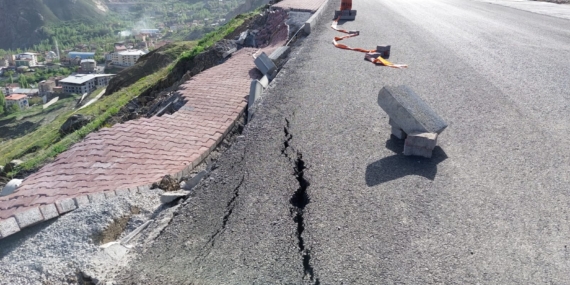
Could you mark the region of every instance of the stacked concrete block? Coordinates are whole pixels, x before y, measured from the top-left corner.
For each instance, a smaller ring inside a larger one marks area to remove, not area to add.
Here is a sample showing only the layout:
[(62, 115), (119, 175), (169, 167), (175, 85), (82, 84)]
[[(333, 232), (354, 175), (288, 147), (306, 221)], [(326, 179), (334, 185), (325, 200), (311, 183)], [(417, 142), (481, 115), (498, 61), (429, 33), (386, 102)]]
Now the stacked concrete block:
[(426, 157), (430, 158), (437, 142), (437, 137), (447, 126), (444, 120), (438, 115), (414, 92), (409, 88), (405, 86), (391, 87), (393, 86), (385, 86), (380, 92), (378, 98), (378, 103), (383, 110), (389, 115), (389, 123), (392, 129), (391, 134), (400, 139), (405, 139), (404, 155), (414, 155)]
[(130, 193), (128, 189), (118, 189), (115, 191), (117, 196), (125, 196), (129, 194)]
[(437, 133), (420, 133), (416, 134), (409, 134), (405, 140), (404, 149), (404, 155), (410, 155), (421, 156), (431, 158), (433, 149), (434, 149), (437, 143)]
[(269, 77), (269, 79), (273, 79), (276, 75), (277, 69), (277, 67), (273, 61), (263, 52), (254, 60), (254, 62), (256, 66), (262, 73), (263, 74)]
[(17, 222), (19, 227), (22, 228), (30, 226), (38, 223), (44, 221), (44, 217), (40, 211), (39, 207), (34, 207), (21, 212), (19, 212), (14, 216)]
[(20, 231), (20, 228), (15, 218), (14, 217), (10, 217), (10, 218), (3, 220), (0, 221), (0, 238), (4, 238)]

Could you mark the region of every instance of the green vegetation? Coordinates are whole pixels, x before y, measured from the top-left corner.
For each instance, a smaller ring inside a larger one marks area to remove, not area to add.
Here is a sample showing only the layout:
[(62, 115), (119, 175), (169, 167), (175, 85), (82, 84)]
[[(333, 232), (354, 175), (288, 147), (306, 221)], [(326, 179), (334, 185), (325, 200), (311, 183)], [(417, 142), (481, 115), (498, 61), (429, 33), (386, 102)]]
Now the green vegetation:
[(0, 116), (2, 116), (5, 110), (6, 103), (5, 96), (2, 91), (1, 89), (0, 91)]

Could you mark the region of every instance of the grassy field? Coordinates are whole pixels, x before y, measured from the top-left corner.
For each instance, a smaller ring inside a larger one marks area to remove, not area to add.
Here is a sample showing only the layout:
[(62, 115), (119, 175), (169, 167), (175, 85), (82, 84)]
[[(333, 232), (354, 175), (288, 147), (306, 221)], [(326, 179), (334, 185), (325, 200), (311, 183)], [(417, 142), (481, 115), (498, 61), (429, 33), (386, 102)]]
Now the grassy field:
[[(21, 176), (34, 171), (67, 149), (90, 133), (104, 127), (109, 127), (108, 120), (113, 116), (118, 113), (122, 106), (126, 105), (128, 102), (167, 77), (178, 61), (191, 59), (231, 33), (245, 22), (260, 12), (256, 10), (248, 14), (240, 15), (215, 31), (205, 35), (198, 43), (193, 43), (194, 47), (190, 50), (174, 47), (172, 51), (178, 54), (177, 59), (157, 72), (151, 74), (140, 79), (135, 83), (112, 94), (103, 97), (93, 104), (77, 112), (84, 115), (93, 116), (94, 120), (76, 132), (63, 136), (58, 131), (60, 127), (74, 111), (69, 111), (59, 116), (49, 123), (40, 126), (32, 132), (18, 138), (4, 142), (0, 146), (0, 165), (4, 165), (14, 159), (20, 159), (25, 162), (14, 171), (5, 175), (9, 177)], [(178, 43), (187, 46), (188, 42)]]

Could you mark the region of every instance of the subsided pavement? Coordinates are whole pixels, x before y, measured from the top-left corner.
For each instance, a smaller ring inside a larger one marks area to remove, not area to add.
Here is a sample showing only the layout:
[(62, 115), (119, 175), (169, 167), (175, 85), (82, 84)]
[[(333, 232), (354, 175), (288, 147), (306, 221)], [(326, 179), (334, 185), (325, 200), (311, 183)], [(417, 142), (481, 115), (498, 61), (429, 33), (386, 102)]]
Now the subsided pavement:
[[(387, 1), (360, 0), (353, 5), (359, 11), (356, 21), (342, 24), (345, 29), (360, 30), (360, 36), (346, 41), (351, 46), (372, 48), (380, 44), (392, 44), (392, 62), (409, 64), (409, 69), (399, 70), (374, 65), (363, 60), (363, 54), (334, 48), (330, 41), (339, 34), (329, 28), (325, 20), (292, 54), (289, 62), (274, 81), (238, 142), (220, 159), (210, 177), (203, 182), (156, 241), (122, 275), (121, 283), (138, 284), (394, 284), (473, 283), (502, 284), (569, 283), (570, 203), (570, 150), (564, 142), (569, 140), (570, 56), (570, 21), (485, 3), (462, 0), (429, 0)], [(391, 137), (387, 117), (376, 104), (377, 94), (384, 85), (404, 84), (414, 88), (450, 125), (440, 138), (432, 160), (401, 156), (403, 142)], [(332, 16), (340, 1), (333, 2), (324, 13)]]

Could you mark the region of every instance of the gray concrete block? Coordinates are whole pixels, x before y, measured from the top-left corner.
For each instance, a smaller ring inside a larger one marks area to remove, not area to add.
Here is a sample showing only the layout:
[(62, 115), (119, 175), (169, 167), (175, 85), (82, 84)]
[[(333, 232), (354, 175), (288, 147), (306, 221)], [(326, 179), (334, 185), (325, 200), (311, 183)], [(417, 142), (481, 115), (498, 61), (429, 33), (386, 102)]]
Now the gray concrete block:
[(387, 46), (377, 46), (376, 52), (377, 52), (382, 58), (387, 59), (390, 57), (390, 53), (391, 47), (390, 45), (385, 45)]
[(262, 73), (262, 74), (266, 75), (271, 79), (274, 77), (277, 70), (277, 67), (271, 59), (263, 52), (254, 60), (254, 62), (256, 66)]
[(169, 203), (179, 198), (185, 197), (189, 195), (190, 195), (190, 191), (180, 190), (178, 191), (166, 192), (162, 193), (160, 199), (161, 203), (166, 204), (164, 203)]
[(257, 80), (252, 80), (250, 84), (250, 92), (248, 98), (248, 108), (253, 106), (256, 100), (260, 98), (262, 94), (263, 88), (262, 84)]
[(261, 84), (263, 88), (267, 88), (269, 83), (269, 78), (267, 76), (263, 76), (262, 78), (258, 80), (260, 84)]
[(433, 150), (428, 149), (426, 148), (413, 146), (411, 145), (404, 145), (404, 150), (403, 154), (407, 156), (420, 156), (428, 158), (431, 158)]
[(415, 93), (409, 88), (405, 86), (400, 86), (396, 87), (390, 86), (386, 86), (379, 92), (378, 99), (378, 104), (401, 129), (408, 134), (415, 133), (441, 133), (447, 126), (443, 119), (438, 115)]
[(42, 214), (44, 218), (44, 220), (49, 220), (53, 218), (55, 218), (59, 216), (59, 214), (55, 205), (56, 204), (46, 204), (48, 205), (43, 205), (39, 207)]
[(34, 207), (18, 213), (14, 216), (20, 228), (24, 228), (38, 223), (44, 221), (44, 218), (39, 208), (40, 207)]
[(60, 215), (76, 209), (76, 207), (75, 202), (73, 198), (66, 198), (68, 199), (63, 199), (55, 202), (55, 205)]
[(225, 58), (229, 56), (237, 51), (237, 48), (231, 48), (231, 49), (223, 53), (223, 58)]
[(405, 144), (406, 145), (423, 148), (425, 148), (429, 150), (433, 150), (435, 147), (437, 143), (437, 133), (422, 133), (418, 134), (409, 134), (406, 139)]
[(101, 192), (97, 192), (99, 193), (91, 193), (87, 195), (91, 203), (96, 203), (105, 201), (105, 195)]
[(126, 196), (130, 194), (128, 193), (130, 193), (128, 189), (117, 189), (115, 192), (117, 196)]
[(79, 208), (90, 204), (90, 201), (87, 195), (82, 195), (84, 196), (75, 197), (74, 199), (76, 207)]
[(200, 181), (207, 175), (207, 171), (203, 170), (190, 179), (186, 181), (186, 183), (183, 189), (186, 190), (190, 190), (200, 183)]
[(106, 191), (108, 192), (104, 192), (105, 198), (108, 199), (114, 197), (116, 197), (117, 196), (115, 192), (116, 191)]
[(405, 139), (407, 135), (403, 130), (398, 127), (391, 126), (391, 131), (392, 135), (393, 135), (399, 139)]
[(16, 220), (13, 216), (9, 218), (4, 220), (0, 220), (0, 238), (4, 238), (20, 231), (20, 229)]
[(336, 10), (335, 12), (334, 19), (337, 19), (345, 21), (354, 20), (356, 20), (355, 19), (357, 12), (356, 10)]
[(277, 62), (286, 58), (290, 51), (290, 47), (286, 46), (282, 46), (282, 47), (277, 48), (269, 57), (273, 62), (277, 64)]

